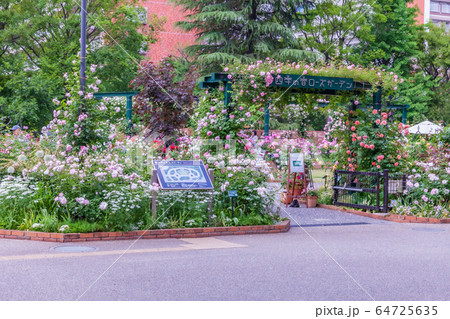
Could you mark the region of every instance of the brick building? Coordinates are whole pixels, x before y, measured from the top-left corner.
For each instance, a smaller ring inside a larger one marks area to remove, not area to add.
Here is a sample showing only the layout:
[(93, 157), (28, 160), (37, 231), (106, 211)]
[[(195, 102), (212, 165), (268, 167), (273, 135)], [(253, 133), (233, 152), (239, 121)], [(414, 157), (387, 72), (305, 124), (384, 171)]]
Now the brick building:
[(145, 55), (152, 61), (160, 61), (164, 56), (173, 55), (179, 55), (179, 49), (185, 47), (194, 43), (195, 39), (195, 35), (192, 33), (187, 33), (175, 27), (174, 23), (183, 20), (184, 16), (183, 12), (168, 1), (161, 0), (159, 1), (140, 1), (147, 12), (147, 16), (151, 14), (155, 14), (159, 16), (164, 16), (167, 20), (164, 26), (164, 30), (159, 35), (159, 40), (154, 44), (149, 45), (149, 48)]

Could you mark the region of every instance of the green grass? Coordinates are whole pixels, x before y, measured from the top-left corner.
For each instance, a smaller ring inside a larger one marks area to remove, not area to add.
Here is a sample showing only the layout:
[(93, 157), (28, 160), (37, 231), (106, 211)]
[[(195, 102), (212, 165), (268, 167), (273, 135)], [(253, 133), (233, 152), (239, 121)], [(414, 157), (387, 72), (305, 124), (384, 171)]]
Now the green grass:
[(322, 182), (324, 181), (323, 176), (328, 175), (330, 174), (331, 170), (321, 169), (313, 169), (312, 172), (312, 176), (314, 181), (317, 182)]

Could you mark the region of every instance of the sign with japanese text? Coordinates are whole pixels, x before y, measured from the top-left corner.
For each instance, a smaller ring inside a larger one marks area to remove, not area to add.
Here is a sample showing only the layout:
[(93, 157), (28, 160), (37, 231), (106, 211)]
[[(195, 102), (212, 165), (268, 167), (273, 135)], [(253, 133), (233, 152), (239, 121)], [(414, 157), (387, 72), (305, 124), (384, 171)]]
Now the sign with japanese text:
[(313, 76), (303, 75), (283, 74), (274, 75), (273, 81), (269, 86), (276, 87), (285, 87), (300, 88), (311, 89), (334, 90), (354, 90), (354, 83), (352, 78), (339, 78), (333, 77)]

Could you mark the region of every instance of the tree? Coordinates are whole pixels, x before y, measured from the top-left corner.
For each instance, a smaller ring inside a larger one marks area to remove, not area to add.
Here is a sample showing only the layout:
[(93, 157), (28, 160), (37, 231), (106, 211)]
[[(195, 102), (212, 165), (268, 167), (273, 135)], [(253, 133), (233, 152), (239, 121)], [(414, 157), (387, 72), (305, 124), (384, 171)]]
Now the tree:
[[(71, 71), (73, 65), (72, 61), (78, 59), (77, 55), (80, 49), (80, 2), (76, 0), (61, 1), (53, 0), (26, 0), (18, 1), (0, 0), (0, 94), (3, 98), (3, 107), (1, 112), (11, 117), (13, 121), (34, 126), (38, 124), (29, 119), (46, 118), (53, 98), (64, 94), (64, 74)], [(162, 27), (163, 20), (153, 18), (144, 26), (138, 15), (137, 0), (91, 0), (87, 8), (88, 19), (87, 34), (88, 52), (87, 63), (103, 66), (98, 72), (104, 82), (100, 90), (124, 91), (137, 70), (137, 66), (142, 57), (140, 50), (145, 48), (147, 41), (154, 41), (158, 30)], [(36, 107), (29, 109), (29, 103), (33, 104), (34, 94), (26, 92), (30, 83), (39, 87), (40, 97)]]
[(299, 24), (296, 28), (300, 34), (299, 41), (302, 48), (315, 52), (319, 52), (326, 62), (333, 60), (345, 60), (358, 38), (366, 37), (366, 33), (370, 32), (370, 26), (367, 22), (367, 13), (371, 8), (366, 1), (356, 0), (323, 0), (315, 3), (314, 7), (307, 11), (303, 19), (299, 20)]
[(427, 77), (417, 73), (413, 69), (413, 58), (420, 54), (417, 37), (420, 28), (415, 19), (417, 12), (417, 7), (411, 7), (413, 0), (375, 0), (371, 10), (367, 12), (367, 19), (371, 27), (369, 32), (360, 34), (358, 43), (353, 50), (354, 55), (348, 56), (352, 62), (368, 66), (372, 65), (390, 69), (404, 78), (404, 82), (399, 82), (398, 87), (401, 97), (391, 102), (391, 104), (409, 104), (408, 119), (419, 119), (428, 109), (428, 104), (431, 98)]
[(431, 99), (428, 117), (431, 120), (443, 121), (446, 123), (450, 123), (450, 33), (446, 30), (445, 25), (437, 26), (430, 23), (425, 26), (418, 34), (418, 42), (420, 53), (415, 61), (415, 69), (422, 72), (429, 80), (431, 84)]
[(373, 9), (366, 12), (368, 22), (371, 27), (369, 32), (359, 33), (359, 44), (355, 46), (353, 61), (366, 66), (372, 64), (374, 65), (394, 69), (396, 73), (406, 76), (410, 73), (411, 59), (418, 53), (417, 40), (417, 34), (419, 27), (416, 23), (415, 18), (418, 8), (407, 6), (413, 2), (412, 0), (376, 0), (373, 5)]
[(279, 1), (271, 0), (249, 0), (245, 1), (231, 0), (218, 1), (212, 0), (170, 0), (179, 6), (187, 13), (186, 20), (177, 23), (178, 27), (186, 31), (196, 31), (197, 43), (186, 48), (187, 55), (197, 58), (204, 74), (220, 70), (220, 65), (230, 62), (251, 62), (268, 57), (277, 57), (277, 59), (303, 59), (311, 54), (299, 49), (294, 32), (295, 23), (299, 18), (296, 12), (298, 1), (290, 0)]
[(176, 72), (174, 64), (174, 59), (170, 57), (166, 57), (156, 65), (148, 60), (142, 62), (138, 70), (138, 76), (129, 83), (133, 89), (141, 91), (135, 98), (134, 108), (149, 130), (149, 134), (158, 132), (164, 136), (172, 136), (176, 130), (185, 126), (193, 112), (193, 108), (194, 96), (193, 92), (196, 80), (198, 76), (195, 70), (191, 67), (186, 73), (182, 80), (175, 82)]

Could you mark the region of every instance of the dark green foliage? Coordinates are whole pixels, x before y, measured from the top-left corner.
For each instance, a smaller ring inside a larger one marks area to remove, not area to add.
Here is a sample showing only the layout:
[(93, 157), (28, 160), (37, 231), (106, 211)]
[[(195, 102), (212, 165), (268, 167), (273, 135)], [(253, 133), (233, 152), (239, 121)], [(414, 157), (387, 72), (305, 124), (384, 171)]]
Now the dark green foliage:
[(308, 55), (305, 51), (299, 50), (294, 34), (295, 23), (300, 18), (296, 13), (298, 1), (288, 0), (284, 1), (262, 0), (239, 1), (235, 0), (230, 0), (218, 2), (213, 0), (170, 0), (187, 12), (187, 19), (177, 24), (183, 30), (197, 33), (197, 44), (187, 47), (185, 52), (190, 56), (197, 57), (203, 74), (221, 70), (221, 64), (236, 62), (250, 62), (267, 57), (275, 57), (279, 60), (296, 59), (302, 59)]

